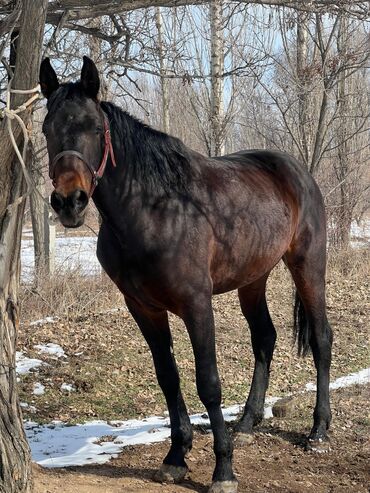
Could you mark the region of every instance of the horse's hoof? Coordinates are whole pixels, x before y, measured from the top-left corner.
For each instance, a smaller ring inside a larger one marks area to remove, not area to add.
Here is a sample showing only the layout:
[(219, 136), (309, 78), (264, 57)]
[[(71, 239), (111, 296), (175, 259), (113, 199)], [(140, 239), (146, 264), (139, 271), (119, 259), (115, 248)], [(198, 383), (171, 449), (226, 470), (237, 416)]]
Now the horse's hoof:
[(243, 447), (249, 445), (253, 442), (254, 438), (254, 434), (250, 433), (237, 432), (234, 436), (234, 443), (235, 447)]
[(154, 475), (154, 479), (156, 482), (167, 483), (174, 483), (181, 482), (185, 477), (188, 471), (188, 467), (170, 465), (168, 464), (162, 464), (159, 470), (156, 471)]
[(326, 453), (330, 452), (331, 448), (330, 446), (330, 442), (328, 438), (322, 438), (312, 439), (308, 438), (305, 449), (310, 452), (321, 453)]
[(238, 482), (234, 480), (232, 481), (217, 481), (213, 482), (208, 491), (208, 493), (237, 493), (238, 487)]

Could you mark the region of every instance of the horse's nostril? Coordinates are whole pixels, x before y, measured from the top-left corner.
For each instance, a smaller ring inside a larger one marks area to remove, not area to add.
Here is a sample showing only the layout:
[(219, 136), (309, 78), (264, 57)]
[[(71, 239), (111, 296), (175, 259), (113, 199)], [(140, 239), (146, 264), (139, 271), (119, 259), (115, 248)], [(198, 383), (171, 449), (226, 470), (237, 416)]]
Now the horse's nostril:
[(76, 190), (72, 195), (72, 197), (71, 197), (76, 208), (80, 210), (82, 210), (87, 206), (88, 202), (88, 197), (87, 193), (83, 190)]
[(53, 191), (51, 195), (51, 206), (58, 214), (64, 205), (64, 200), (63, 196), (54, 191)]

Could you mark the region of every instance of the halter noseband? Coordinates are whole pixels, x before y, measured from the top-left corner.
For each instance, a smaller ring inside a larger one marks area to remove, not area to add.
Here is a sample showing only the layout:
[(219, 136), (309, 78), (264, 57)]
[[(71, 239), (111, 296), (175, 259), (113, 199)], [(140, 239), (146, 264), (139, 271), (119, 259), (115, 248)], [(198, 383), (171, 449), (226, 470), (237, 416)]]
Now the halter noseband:
[(66, 150), (61, 152), (56, 155), (50, 164), (49, 169), (49, 176), (52, 180), (53, 185), (55, 186), (55, 169), (58, 162), (63, 156), (75, 156), (83, 162), (90, 172), (92, 176), (92, 185), (89, 194), (89, 198), (91, 197), (98, 183), (99, 179), (103, 177), (109, 154), (112, 161), (112, 165), (116, 168), (116, 163), (112, 144), (109, 123), (108, 119), (104, 113), (104, 151), (102, 160), (97, 170), (96, 171), (81, 153), (75, 150)]

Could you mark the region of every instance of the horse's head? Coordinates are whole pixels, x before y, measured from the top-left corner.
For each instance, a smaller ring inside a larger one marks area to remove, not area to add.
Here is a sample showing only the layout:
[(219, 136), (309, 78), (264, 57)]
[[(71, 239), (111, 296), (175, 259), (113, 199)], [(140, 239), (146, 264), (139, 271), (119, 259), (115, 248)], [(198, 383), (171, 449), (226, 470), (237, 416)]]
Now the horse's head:
[(81, 78), (77, 83), (59, 84), (56, 74), (51, 66), (48, 57), (43, 61), (40, 68), (40, 83), (43, 94), (48, 100), (47, 108), (48, 112), (43, 123), (43, 131), (46, 137), (49, 159), (49, 174), (53, 181), (54, 189), (51, 196), (51, 205), (57, 213), (63, 225), (67, 227), (77, 227), (83, 224), (87, 205), (97, 183), (98, 178), (102, 176), (109, 153), (114, 161), (109, 132), (109, 124), (106, 116), (103, 112), (97, 98), (100, 84), (98, 71), (94, 63), (89, 58), (84, 57)]

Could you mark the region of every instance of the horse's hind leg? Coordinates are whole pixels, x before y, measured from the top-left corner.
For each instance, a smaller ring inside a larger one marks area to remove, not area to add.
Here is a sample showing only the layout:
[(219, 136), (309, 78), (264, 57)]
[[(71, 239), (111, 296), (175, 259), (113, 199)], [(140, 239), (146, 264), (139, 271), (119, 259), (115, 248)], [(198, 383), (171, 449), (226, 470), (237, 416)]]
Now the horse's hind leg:
[(248, 322), (250, 328), (252, 344), (255, 360), (254, 372), (250, 392), (245, 406), (243, 415), (236, 429), (237, 433), (236, 442), (241, 444), (249, 442), (251, 439), (252, 428), (263, 419), (265, 395), (268, 385), (270, 364), (272, 359), (276, 338), (276, 332), (271, 319), (266, 302), (265, 291), (268, 274), (252, 284), (239, 289), (238, 293), (242, 311)]
[(159, 383), (166, 399), (169, 412), (171, 427), (171, 447), (160, 468), (155, 475), (155, 480), (163, 482), (174, 482), (181, 481), (187, 473), (187, 467), (184, 459), (185, 455), (192, 447), (192, 429), (184, 401), (181, 393), (179, 377), (173, 353), (172, 339), (169, 326), (167, 312), (153, 312), (145, 310), (131, 300), (126, 299), (126, 303), (130, 311), (141, 330), (151, 350)]
[(215, 333), (213, 313), (210, 292), (201, 293), (198, 289), (198, 293), (184, 304), (182, 317), (186, 325), (192, 343), (195, 359), (197, 388), (200, 399), (205, 406), (209, 417), (214, 438), (214, 449), (216, 460), (216, 466), (212, 477), (213, 481), (209, 493), (237, 493), (237, 483), (232, 468), (232, 454), (233, 450), (231, 438), (226, 427), (221, 408), (221, 386), (217, 368), (215, 345)]
[(308, 228), (299, 235), (284, 258), (296, 285), (297, 291), (295, 310), (295, 329), (298, 340), (298, 351), (303, 356), (311, 346), (317, 374), (317, 389), (316, 404), (313, 417), (315, 422), (308, 438), (307, 449), (318, 451), (329, 451), (329, 440), (327, 434), (331, 419), (329, 396), (329, 391), (332, 337), (332, 331), (327, 319), (325, 296), (325, 277), (326, 257), (325, 234), (317, 234), (315, 240)]

